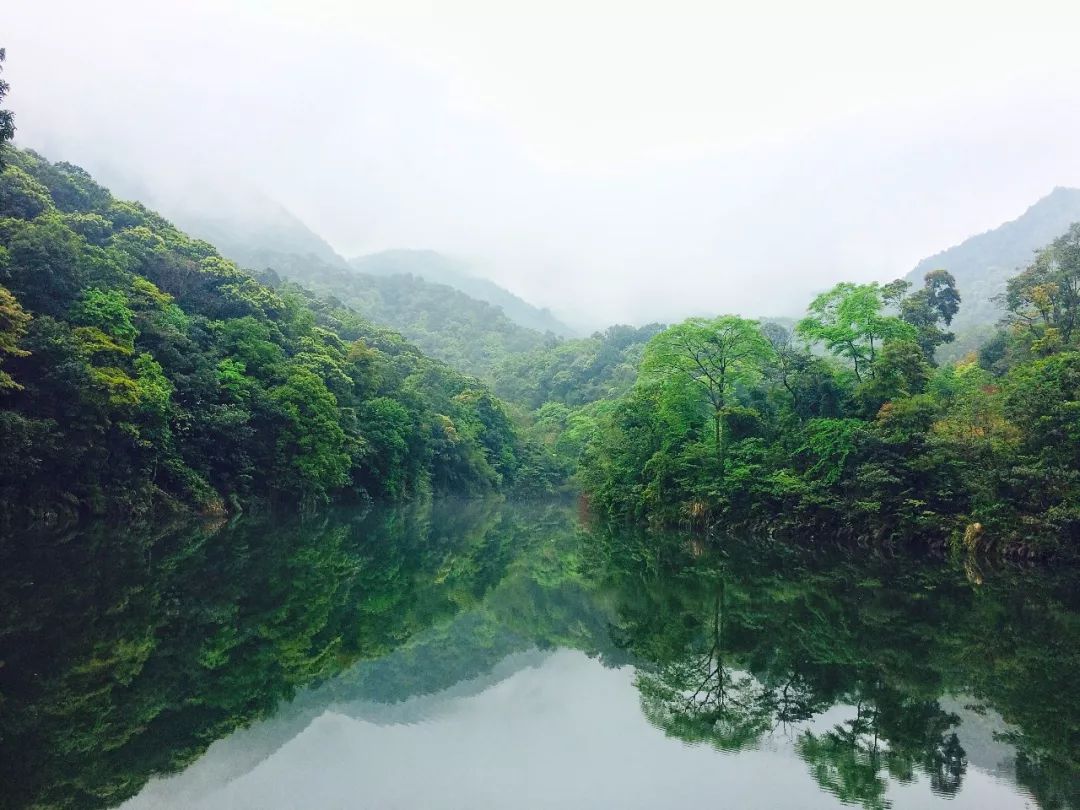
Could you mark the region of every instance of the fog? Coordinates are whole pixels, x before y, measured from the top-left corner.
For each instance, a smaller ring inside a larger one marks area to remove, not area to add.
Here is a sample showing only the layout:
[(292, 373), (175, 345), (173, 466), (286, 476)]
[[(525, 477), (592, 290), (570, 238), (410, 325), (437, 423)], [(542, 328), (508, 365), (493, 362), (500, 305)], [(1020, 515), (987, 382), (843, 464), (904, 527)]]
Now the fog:
[(395, 247), (430, 248), (466, 257), (486, 276), (579, 325), (668, 320), (699, 313), (796, 314), (813, 292), (842, 279), (887, 279), (908, 271), (920, 258), (1018, 215), (1056, 185), (1080, 185), (1080, 50), (1074, 46), (1080, 12), (1074, 3), (909, 3), (894, 7), (852, 2), (731, 4), (674, 2), (418, 3), (270, 2), (174, 4), (17, 1), (5, 9), (2, 44), (20, 143), (189, 207), (242, 206), (246, 195), (221, 192), (242, 187), (284, 205), (346, 256)]

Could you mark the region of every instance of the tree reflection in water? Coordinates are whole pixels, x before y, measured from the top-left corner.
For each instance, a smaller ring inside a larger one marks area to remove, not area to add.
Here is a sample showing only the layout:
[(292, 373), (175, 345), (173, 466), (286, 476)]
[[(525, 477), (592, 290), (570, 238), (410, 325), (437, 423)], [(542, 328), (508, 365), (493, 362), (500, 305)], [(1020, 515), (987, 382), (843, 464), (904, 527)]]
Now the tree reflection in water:
[[(1038, 571), (982, 569), (974, 582), (962, 567), (945, 560), (813, 552), (766, 542), (724, 541), (716, 553), (678, 537), (620, 531), (599, 532), (603, 575), (620, 595), (613, 638), (636, 657), (642, 709), (649, 721), (673, 737), (731, 752), (762, 745), (778, 732), (788, 738), (818, 784), (844, 802), (885, 809), (890, 781), (905, 784), (924, 778), (933, 793), (948, 796), (961, 791), (969, 760), (957, 732), (960, 718), (940, 705), (946, 695), (974, 695), (973, 710), (997, 709), (1008, 723), (997, 735), (1017, 745), (1016, 777), (1046, 808), (1080, 807), (1080, 705), (1067, 673), (1080, 665), (1080, 623), (1077, 619), (1077, 594), (1067, 577)], [(840, 723), (824, 719), (828, 710), (850, 712)]]
[(401, 701), (479, 677), (515, 651), (564, 647), (583, 650), (607, 666), (634, 663), (642, 713), (671, 737), (732, 753), (780, 741), (798, 755), (817, 784), (843, 802), (884, 809), (891, 784), (912, 784), (946, 796), (963, 790), (970, 755), (959, 717), (946, 709), (959, 696), (966, 710), (997, 712), (1000, 742), (1015, 746), (1015, 778), (1043, 808), (1080, 808), (1080, 694), (1073, 683), (1080, 668), (1080, 595), (1065, 572), (1002, 570), (937, 560), (818, 552), (757, 540), (699, 544), (692, 554), (683, 538), (583, 526), (570, 504), (427, 503), (369, 513), (335, 512), (301, 521), (245, 521), (226, 527), (185, 527), (136, 536), (103, 529), (61, 538), (14, 538), (0, 545), (0, 807), (109, 808), (139, 791), (150, 776), (184, 769), (215, 740), (274, 712), (303, 688), (306, 699)]

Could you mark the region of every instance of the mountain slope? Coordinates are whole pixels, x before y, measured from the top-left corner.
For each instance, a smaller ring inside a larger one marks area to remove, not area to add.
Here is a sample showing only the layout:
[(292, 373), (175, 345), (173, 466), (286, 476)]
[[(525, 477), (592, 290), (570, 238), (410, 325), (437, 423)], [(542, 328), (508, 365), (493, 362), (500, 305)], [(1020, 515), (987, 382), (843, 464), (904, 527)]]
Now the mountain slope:
[(277, 277), (293, 280), (336, 296), (373, 322), (401, 332), (425, 353), (449, 363), (460, 371), (491, 380), (492, 370), (509, 356), (545, 345), (548, 331), (564, 337), (571, 331), (546, 310), (536, 308), (492, 282), (471, 275), (466, 265), (433, 251), (396, 250), (363, 256), (348, 263), (323, 239), (286, 208), (241, 179), (197, 173), (181, 180), (170, 174), (135, 178), (124, 167), (106, 163), (100, 169), (115, 187), (161, 212), (185, 231), (214, 245), (223, 256), (254, 272), (274, 271)]
[(397, 330), (426, 353), (447, 363), (461, 371), (491, 381), (495, 371), (510, 357), (542, 347), (555, 338), (515, 323), (499, 308), (446, 285), (433, 283), (411, 274), (373, 275), (328, 264), (313, 258), (291, 257), (290, 262), (272, 265), (279, 274), (324, 294), (332, 295), (370, 320)]
[(431, 282), (450, 286), (472, 297), (501, 308), (506, 316), (520, 325), (541, 332), (551, 332), (559, 336), (573, 336), (573, 330), (563, 323), (548, 310), (536, 307), (488, 279), (474, 275), (466, 263), (431, 250), (390, 250), (349, 259), (349, 264), (358, 271), (377, 276), (401, 275), (410, 274)]
[(1004, 291), (1006, 280), (1031, 263), (1034, 253), (1065, 232), (1071, 224), (1080, 220), (1080, 189), (1058, 187), (1030, 207), (1021, 216), (990, 231), (974, 236), (955, 246), (922, 260), (905, 278), (920, 286), (925, 273), (940, 268), (948, 270), (956, 279), (963, 301), (953, 323), (960, 344), (970, 343), (972, 335), (984, 334), (990, 331), (1002, 315), (1002, 310), (992, 301), (993, 297)]
[(119, 197), (137, 200), (160, 213), (188, 234), (213, 244), (223, 256), (246, 268), (257, 270), (286, 265), (311, 257), (331, 265), (345, 266), (346, 262), (329, 244), (283, 205), (241, 179), (196, 173), (181, 179), (171, 175), (133, 177), (126, 169), (107, 162), (94, 174)]
[(399, 336), (371, 325), (352, 311), (293, 285), (266, 286), (144, 206), (119, 201), (77, 166), (50, 163), (34, 153), (10, 151), (0, 185), (0, 527), (60, 522), (90, 513), (125, 518), (153, 515), (163, 507), (192, 507), (215, 512), (242, 505), (310, 505), (342, 495), (403, 496), (437, 490), (470, 493), (514, 486), (544, 469), (541, 456), (521, 438), (501, 403), (477, 382), (425, 356)]

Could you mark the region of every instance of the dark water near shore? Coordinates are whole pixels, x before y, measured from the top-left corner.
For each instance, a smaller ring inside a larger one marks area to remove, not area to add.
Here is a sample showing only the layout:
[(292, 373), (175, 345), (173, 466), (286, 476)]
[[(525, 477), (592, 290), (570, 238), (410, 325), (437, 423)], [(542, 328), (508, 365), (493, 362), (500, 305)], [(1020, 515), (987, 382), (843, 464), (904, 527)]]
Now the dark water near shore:
[(171, 527), (142, 534), (102, 528), (61, 537), (19, 537), (0, 543), (0, 807), (261, 808), (606, 808), (710, 806), (749, 808), (1080, 808), (1080, 579), (1076, 572), (992, 568), (969, 561), (819, 552), (729, 539), (707, 549), (685, 537), (585, 529), (571, 504), (472, 501), (333, 512), (304, 520), (240, 521), (231, 526)]

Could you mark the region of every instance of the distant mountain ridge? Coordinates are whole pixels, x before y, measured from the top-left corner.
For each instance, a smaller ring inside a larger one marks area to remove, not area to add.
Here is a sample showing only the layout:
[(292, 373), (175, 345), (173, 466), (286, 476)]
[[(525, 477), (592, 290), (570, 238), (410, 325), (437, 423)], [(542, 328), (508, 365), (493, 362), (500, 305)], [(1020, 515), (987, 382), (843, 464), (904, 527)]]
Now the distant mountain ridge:
[(510, 356), (530, 351), (557, 339), (554, 335), (530, 329), (510, 319), (502, 309), (444, 284), (434, 283), (412, 274), (377, 275), (360, 272), (350, 267), (327, 263), (314, 256), (281, 255), (266, 268), (278, 276), (297, 282), (319, 294), (331, 296), (352, 308), (371, 321), (398, 331), (427, 354), (442, 360), (460, 371), (487, 380), (493, 379), (494, 373)]
[[(575, 332), (546, 309), (538, 308), (486, 278), (476, 275), (467, 263), (432, 250), (389, 250), (346, 260), (327, 241), (280, 202), (238, 177), (223, 183), (221, 176), (194, 171), (181, 179), (171, 175), (156, 177), (139, 177), (115, 166), (105, 165), (98, 172), (124, 196), (141, 201), (159, 211), (190, 234), (215, 246), (222, 254), (242, 267), (258, 272), (272, 269), (282, 276), (302, 281), (327, 280), (336, 270), (368, 275), (367, 292), (354, 302), (366, 316), (432, 348), (427, 321), (443, 322), (444, 313), (418, 311), (425, 305), (443, 308), (441, 292), (423, 285), (444, 285), (465, 296), (503, 311), (487, 311), (494, 331), (509, 333), (515, 326), (544, 335), (576, 336)], [(388, 296), (400, 300), (407, 295), (416, 299), (406, 317), (398, 304), (381, 305), (375, 302)], [(539, 342), (519, 334), (510, 343), (532, 346)], [(454, 297), (456, 306), (474, 310), (473, 303)], [(411, 281), (390, 278), (394, 276), (414, 276)], [(480, 367), (471, 362), (470, 374)], [(385, 296), (374, 291), (374, 286), (384, 290)]]
[(474, 274), (465, 262), (431, 250), (396, 249), (356, 257), (349, 260), (349, 265), (360, 272), (378, 276), (399, 275), (414, 275), (427, 281), (452, 287), (472, 297), (501, 308), (510, 319), (521, 325), (542, 333), (550, 332), (560, 336), (574, 336), (574, 331), (545, 308), (538, 308), (490, 280)]
[(107, 163), (94, 169), (107, 185), (123, 198), (136, 199), (158, 211), (188, 233), (212, 244), (225, 256), (243, 267), (258, 271), (294, 262), (299, 258), (314, 257), (327, 265), (345, 267), (346, 262), (329, 243), (281, 203), (240, 178), (222, 178), (219, 174), (196, 170), (181, 179), (173, 175), (153, 176), (134, 175), (121, 167)]
[(962, 299), (959, 311), (953, 322), (953, 330), (958, 334), (958, 344), (970, 348), (980, 337), (989, 333), (1004, 313), (992, 299), (1005, 290), (1006, 281), (1030, 264), (1036, 252), (1064, 233), (1072, 223), (1080, 221), (1080, 189), (1058, 187), (1029, 207), (1020, 217), (973, 237), (923, 260), (906, 276), (907, 280), (920, 285), (925, 273), (938, 268), (947, 270), (955, 277)]

